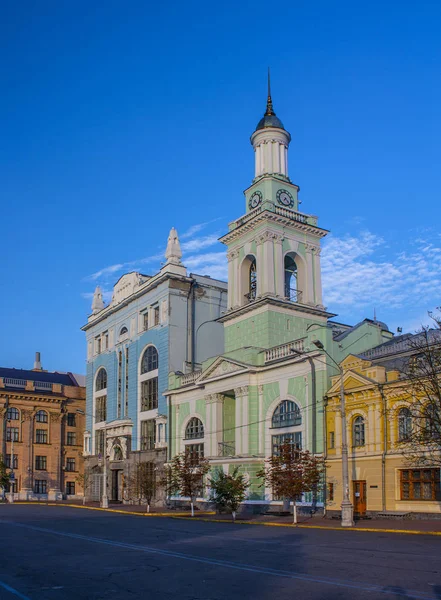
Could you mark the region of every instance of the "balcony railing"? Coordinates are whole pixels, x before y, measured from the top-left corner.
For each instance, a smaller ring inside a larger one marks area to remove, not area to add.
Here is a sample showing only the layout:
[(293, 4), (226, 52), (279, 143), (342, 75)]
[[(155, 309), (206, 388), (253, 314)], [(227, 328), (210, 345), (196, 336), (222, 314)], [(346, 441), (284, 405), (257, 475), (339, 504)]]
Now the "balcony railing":
[(198, 370), (200, 371), (194, 371), (187, 374), (182, 375), (181, 378), (181, 384), (182, 386), (191, 384), (195, 382), (200, 376), (202, 371)]
[(270, 348), (265, 351), (265, 363), (277, 360), (295, 355), (297, 353), (304, 353), (304, 341), (305, 340), (301, 339), (291, 342)]
[(218, 456), (220, 457), (224, 457), (235, 456), (235, 443), (233, 442), (219, 442), (218, 445)]
[(13, 387), (24, 388), (26, 387), (26, 380), (11, 378), (5, 377), (4, 380), (4, 385), (7, 386)]
[(290, 300), (288, 301), (300, 303), (302, 302), (302, 296), (303, 292), (300, 290), (287, 286), (285, 289), (285, 299)]

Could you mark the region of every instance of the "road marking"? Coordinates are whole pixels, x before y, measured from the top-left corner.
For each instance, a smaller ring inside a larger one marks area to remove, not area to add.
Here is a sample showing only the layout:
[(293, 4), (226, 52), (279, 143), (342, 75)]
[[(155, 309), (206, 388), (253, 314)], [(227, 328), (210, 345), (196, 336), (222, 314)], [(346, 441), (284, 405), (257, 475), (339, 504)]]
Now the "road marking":
[(1, 581), (0, 582), (0, 586), (12, 594), (16, 596), (22, 600), (30, 600), (30, 598), (22, 594), (7, 584)]
[(58, 531), (40, 527), (28, 525), (22, 523), (0, 520), (0, 523), (39, 532), (105, 545), (174, 558), (237, 570), (293, 579), (313, 583), (329, 585), (376, 593), (387, 594), (418, 600), (437, 600), (436, 598), (419, 591), (407, 590), (394, 586), (388, 587), (362, 582), (358, 583), (353, 581), (339, 580), (326, 577), (312, 576), (302, 573), (256, 566), (224, 560), (207, 558), (168, 550), (93, 537), (84, 535)]

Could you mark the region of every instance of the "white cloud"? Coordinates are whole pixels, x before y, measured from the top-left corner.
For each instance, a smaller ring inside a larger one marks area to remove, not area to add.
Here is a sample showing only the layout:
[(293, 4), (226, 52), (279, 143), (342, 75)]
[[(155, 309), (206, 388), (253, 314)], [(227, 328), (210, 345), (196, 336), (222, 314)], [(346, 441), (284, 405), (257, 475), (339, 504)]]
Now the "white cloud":
[(181, 235), (179, 235), (180, 239), (186, 239), (191, 237), (209, 225), (220, 220), (220, 218), (217, 218), (212, 220), (191, 226), (188, 230)]
[(350, 236), (339, 238), (332, 236), (324, 243), (322, 266), (324, 294), (326, 304), (330, 306), (355, 307), (371, 306), (393, 308), (413, 307), (418, 306), (430, 308), (432, 301), (440, 291), (441, 277), (441, 248), (426, 240), (418, 240), (413, 246), (409, 244), (408, 249), (404, 251), (395, 251), (385, 259), (383, 255), (377, 256), (377, 251), (387, 249), (385, 239), (365, 230), (356, 237)]
[(214, 245), (218, 243), (218, 239), (219, 235), (217, 234), (212, 234), (207, 236), (190, 240), (181, 244), (181, 248), (183, 253), (188, 252), (197, 252), (203, 249)]

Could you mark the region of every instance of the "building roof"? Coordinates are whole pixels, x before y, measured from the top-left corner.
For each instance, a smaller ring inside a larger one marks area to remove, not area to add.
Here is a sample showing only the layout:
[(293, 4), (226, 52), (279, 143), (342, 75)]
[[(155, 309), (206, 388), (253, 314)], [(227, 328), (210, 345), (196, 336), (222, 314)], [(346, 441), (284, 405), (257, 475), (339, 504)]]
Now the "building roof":
[(31, 381), (36, 381), (48, 383), (52, 383), (68, 386), (80, 387), (80, 385), (74, 376), (70, 373), (47, 372), (36, 370), (30, 370), (0, 367), (0, 377), (7, 378)]

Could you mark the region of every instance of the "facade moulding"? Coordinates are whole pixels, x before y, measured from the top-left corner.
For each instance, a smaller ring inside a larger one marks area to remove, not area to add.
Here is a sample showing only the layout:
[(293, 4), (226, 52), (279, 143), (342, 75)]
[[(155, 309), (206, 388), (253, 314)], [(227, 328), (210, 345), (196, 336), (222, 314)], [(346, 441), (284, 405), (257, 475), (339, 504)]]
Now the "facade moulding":
[(308, 313), (315, 316), (321, 316), (327, 318), (334, 317), (338, 315), (326, 311), (326, 310), (317, 306), (303, 304), (301, 303), (294, 303), (281, 298), (279, 298), (272, 296), (265, 296), (238, 308), (233, 308), (224, 315), (218, 318), (216, 322), (224, 323), (236, 317), (241, 316), (249, 312), (255, 313), (255, 310), (261, 306), (268, 304), (274, 306), (278, 306), (289, 309), (293, 311), (300, 310), (304, 313)]

